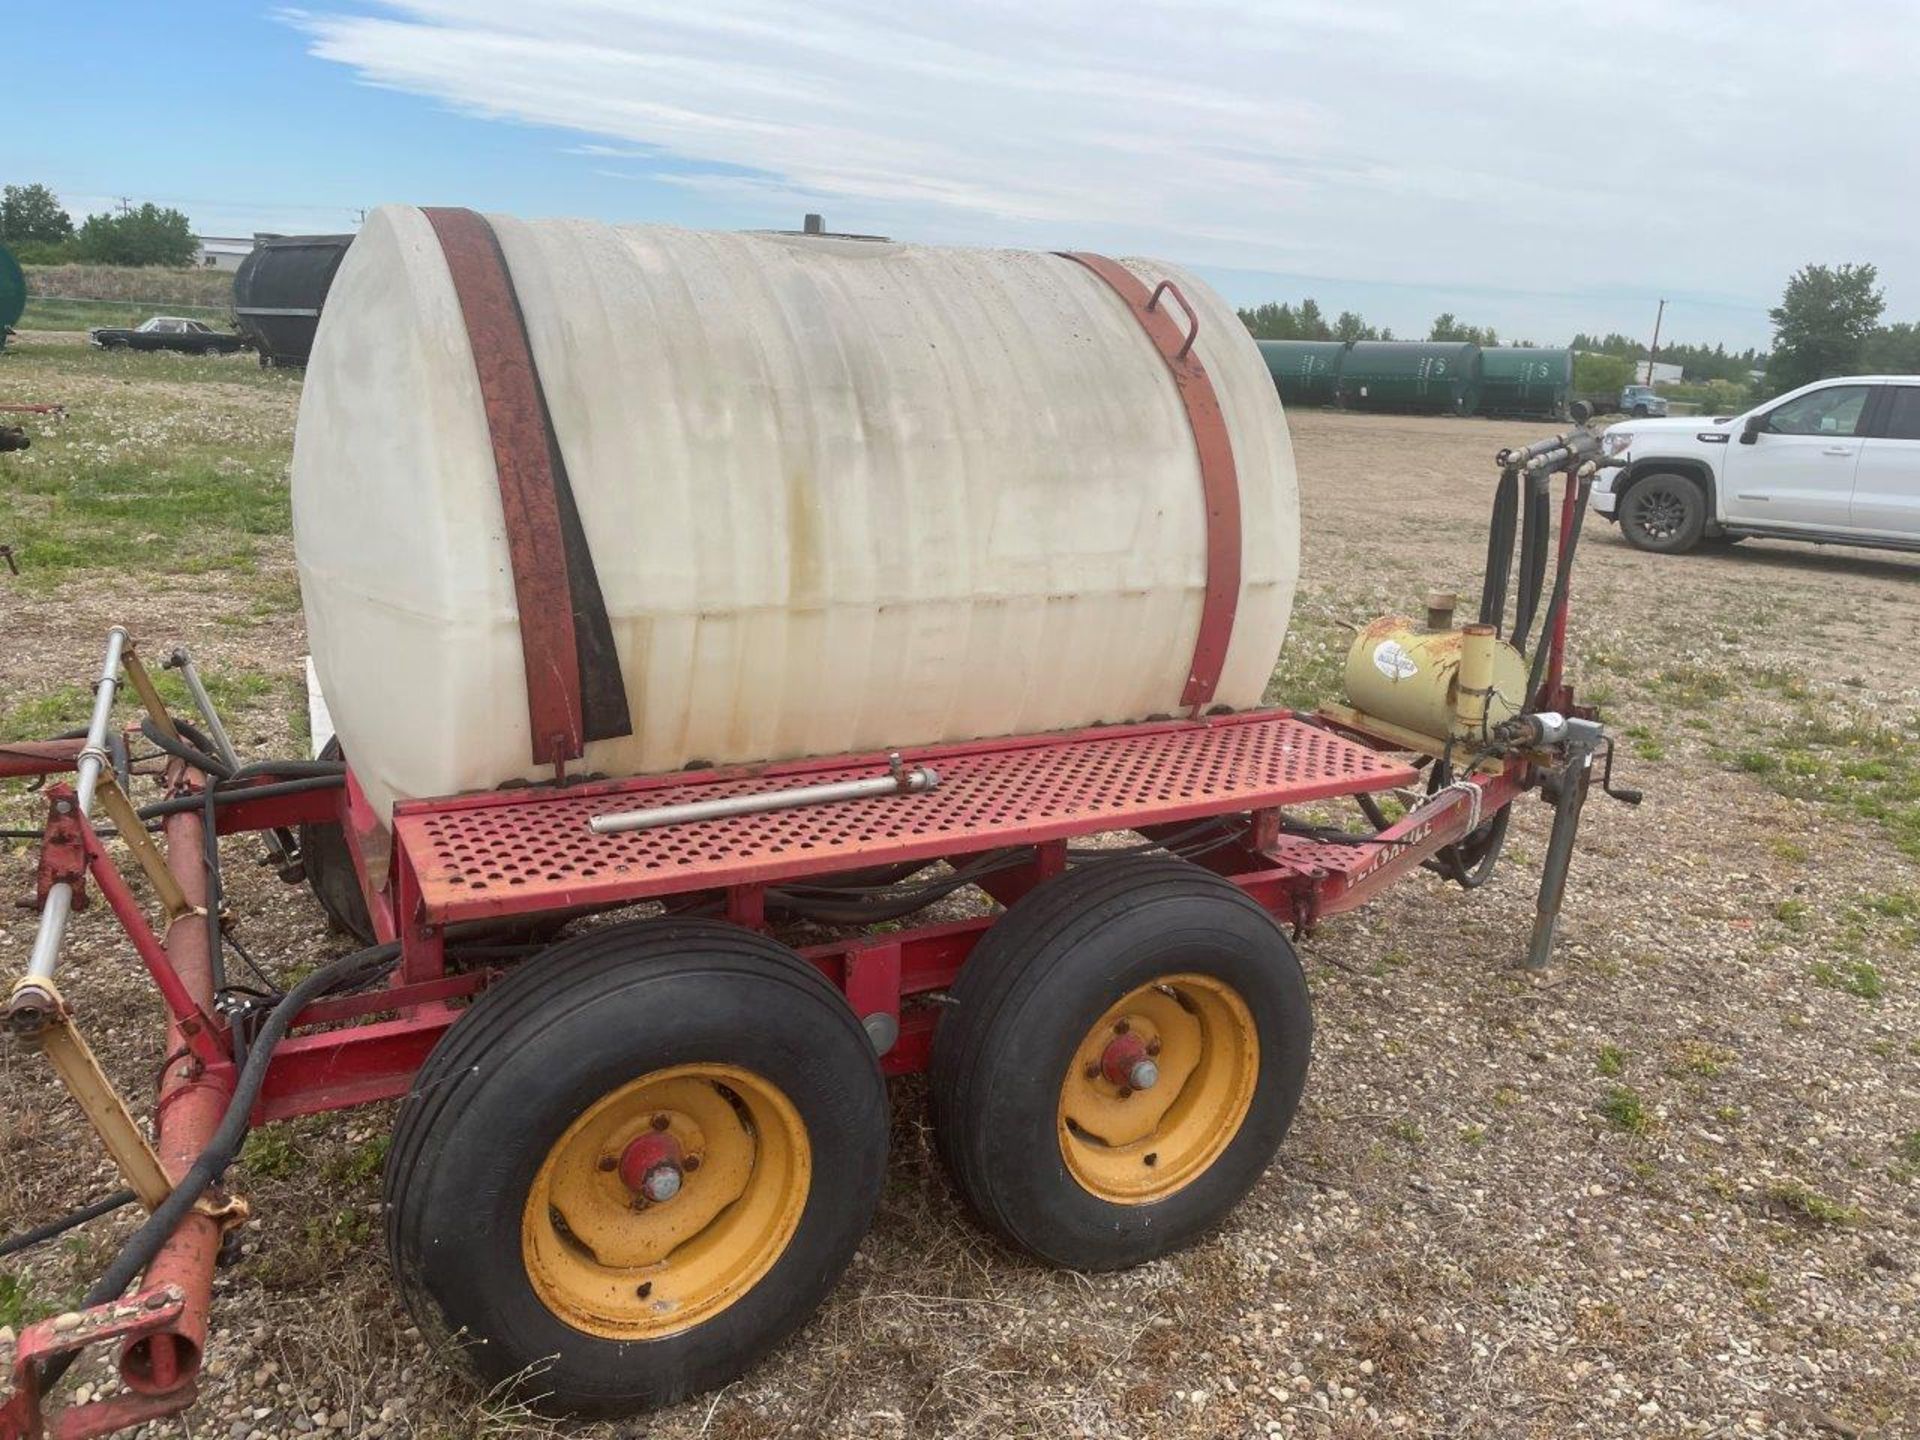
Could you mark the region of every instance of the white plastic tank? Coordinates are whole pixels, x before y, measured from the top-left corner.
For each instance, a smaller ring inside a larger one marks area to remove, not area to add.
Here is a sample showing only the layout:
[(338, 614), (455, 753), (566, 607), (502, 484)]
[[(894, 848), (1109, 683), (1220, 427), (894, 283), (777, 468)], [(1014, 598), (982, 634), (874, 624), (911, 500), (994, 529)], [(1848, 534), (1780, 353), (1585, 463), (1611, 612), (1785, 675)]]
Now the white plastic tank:
[[(633, 733), (589, 742), (569, 771), (623, 775), (1060, 729), (1179, 712), (1202, 616), (1208, 526), (1194, 432), (1165, 360), (1117, 293), (1085, 266), (1052, 254), (492, 216), (609, 619)], [(553, 773), (533, 758), (526, 672), (501, 491), (472, 348), (445, 254), (427, 214), (406, 206), (373, 212), (334, 278), (307, 373), (292, 467), (295, 538), (314, 663), (346, 754), (381, 817), (399, 799), (476, 790)], [(1298, 492), (1287, 427), (1265, 364), (1231, 308), (1191, 275), (1154, 261), (1125, 262), (1149, 286), (1171, 276), (1199, 314), (1198, 349), (1224, 413), (1238, 485), (1241, 585), (1213, 705), (1258, 703), (1286, 631), (1298, 567)]]

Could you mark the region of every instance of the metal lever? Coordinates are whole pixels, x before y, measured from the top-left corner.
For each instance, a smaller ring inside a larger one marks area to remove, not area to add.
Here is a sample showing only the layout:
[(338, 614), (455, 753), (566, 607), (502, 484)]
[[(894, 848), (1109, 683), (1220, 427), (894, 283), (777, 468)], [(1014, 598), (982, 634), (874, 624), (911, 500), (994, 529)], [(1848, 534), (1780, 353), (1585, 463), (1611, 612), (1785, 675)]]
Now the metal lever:
[(866, 779), (837, 782), (591, 817), (589, 827), (594, 834), (607, 835), (838, 801), (879, 796), (922, 794), (933, 790), (941, 782), (938, 773), (929, 766), (906, 768), (898, 751), (888, 754), (889, 774)]

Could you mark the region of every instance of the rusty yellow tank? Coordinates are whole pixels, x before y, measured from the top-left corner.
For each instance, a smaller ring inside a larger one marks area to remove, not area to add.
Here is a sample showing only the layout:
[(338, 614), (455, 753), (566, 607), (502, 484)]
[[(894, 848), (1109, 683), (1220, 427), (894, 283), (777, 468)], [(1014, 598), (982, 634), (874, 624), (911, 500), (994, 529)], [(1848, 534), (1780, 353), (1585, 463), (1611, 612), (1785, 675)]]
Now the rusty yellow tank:
[(1366, 715), (1436, 740), (1484, 738), (1490, 726), (1524, 711), (1528, 674), (1524, 659), (1489, 626), (1431, 628), (1408, 616), (1386, 616), (1371, 623), (1358, 634), (1347, 656), (1345, 680), (1349, 703)]

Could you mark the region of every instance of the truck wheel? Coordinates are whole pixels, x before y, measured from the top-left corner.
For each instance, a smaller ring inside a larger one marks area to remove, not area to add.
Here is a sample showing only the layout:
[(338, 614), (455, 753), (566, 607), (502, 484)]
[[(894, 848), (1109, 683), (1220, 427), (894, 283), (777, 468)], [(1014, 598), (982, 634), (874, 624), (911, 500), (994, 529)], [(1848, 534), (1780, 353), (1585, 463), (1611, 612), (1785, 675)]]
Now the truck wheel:
[(936, 1142), (963, 1198), (988, 1229), (1047, 1262), (1080, 1271), (1135, 1266), (1182, 1247), (1221, 1221), (1261, 1176), (1289, 1127), (1307, 1077), (1312, 1031), (1309, 995), (1290, 943), (1270, 916), (1229, 882), (1182, 860), (1132, 857), (1090, 864), (1041, 884), (983, 936), (957, 978), (934, 1040), (931, 1083)]
[(1705, 494), (1691, 479), (1676, 474), (1656, 473), (1635, 481), (1621, 500), (1620, 530), (1631, 545), (1642, 550), (1665, 554), (1682, 553), (1695, 547), (1702, 537), (1706, 519)]
[(738, 1377), (805, 1320), (837, 1281), (869, 1227), (885, 1174), (888, 1116), (885, 1086), (869, 1038), (839, 993), (812, 967), (772, 940), (719, 922), (654, 919), (610, 928), (556, 946), (486, 992), (440, 1041), (400, 1109), (385, 1177), (388, 1246), (399, 1291), (425, 1332), (451, 1338), (480, 1377), (544, 1411), (610, 1416), (656, 1407)]

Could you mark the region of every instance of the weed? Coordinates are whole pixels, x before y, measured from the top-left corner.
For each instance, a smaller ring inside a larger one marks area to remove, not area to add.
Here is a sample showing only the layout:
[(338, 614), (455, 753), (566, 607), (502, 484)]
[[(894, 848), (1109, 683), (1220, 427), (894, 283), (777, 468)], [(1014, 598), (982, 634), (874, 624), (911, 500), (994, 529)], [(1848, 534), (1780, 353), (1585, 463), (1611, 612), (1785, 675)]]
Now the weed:
[(55, 1313), (55, 1307), (39, 1298), (18, 1275), (0, 1274), (0, 1326), (17, 1330)]
[(1598, 1073), (1605, 1077), (1619, 1077), (1624, 1071), (1625, 1054), (1618, 1046), (1607, 1044), (1600, 1047), (1597, 1055), (1596, 1066)]
[(251, 1174), (272, 1178), (287, 1178), (306, 1168), (307, 1158), (286, 1127), (267, 1127), (255, 1130), (248, 1135), (241, 1152), (241, 1163)]
[(1610, 1089), (1600, 1105), (1600, 1111), (1615, 1127), (1633, 1135), (1645, 1135), (1651, 1133), (1655, 1125), (1654, 1119), (1637, 1093), (1627, 1086), (1615, 1086)]
[(1809, 853), (1806, 847), (1795, 841), (1776, 836), (1769, 840), (1769, 848), (1776, 857), (1794, 863), (1805, 863), (1809, 858)]
[(337, 1185), (363, 1185), (378, 1177), (384, 1167), (390, 1144), (390, 1132), (379, 1131), (373, 1137), (349, 1150), (331, 1156), (322, 1168), (327, 1180)]
[(1885, 994), (1885, 982), (1877, 968), (1867, 959), (1854, 959), (1837, 966), (1829, 961), (1816, 961), (1811, 970), (1816, 982), (1826, 987), (1846, 992), (1868, 1000), (1877, 1000)]
[(1796, 1180), (1774, 1182), (1767, 1187), (1766, 1197), (1772, 1205), (1794, 1217), (1819, 1225), (1836, 1226), (1853, 1224), (1859, 1217), (1858, 1211), (1853, 1207), (1825, 1196)]
[(1470, 1147), (1477, 1147), (1485, 1141), (1487, 1134), (1486, 1126), (1479, 1124), (1471, 1124), (1460, 1128), (1460, 1139)]
[(1424, 1134), (1418, 1123), (1408, 1118), (1394, 1120), (1390, 1127), (1391, 1133), (1397, 1138), (1410, 1145), (1418, 1145), (1424, 1142)]
[(1812, 913), (1811, 907), (1807, 902), (1797, 899), (1788, 899), (1780, 902), (1775, 906), (1773, 914), (1775, 919), (1791, 930), (1800, 931), (1805, 929)]

